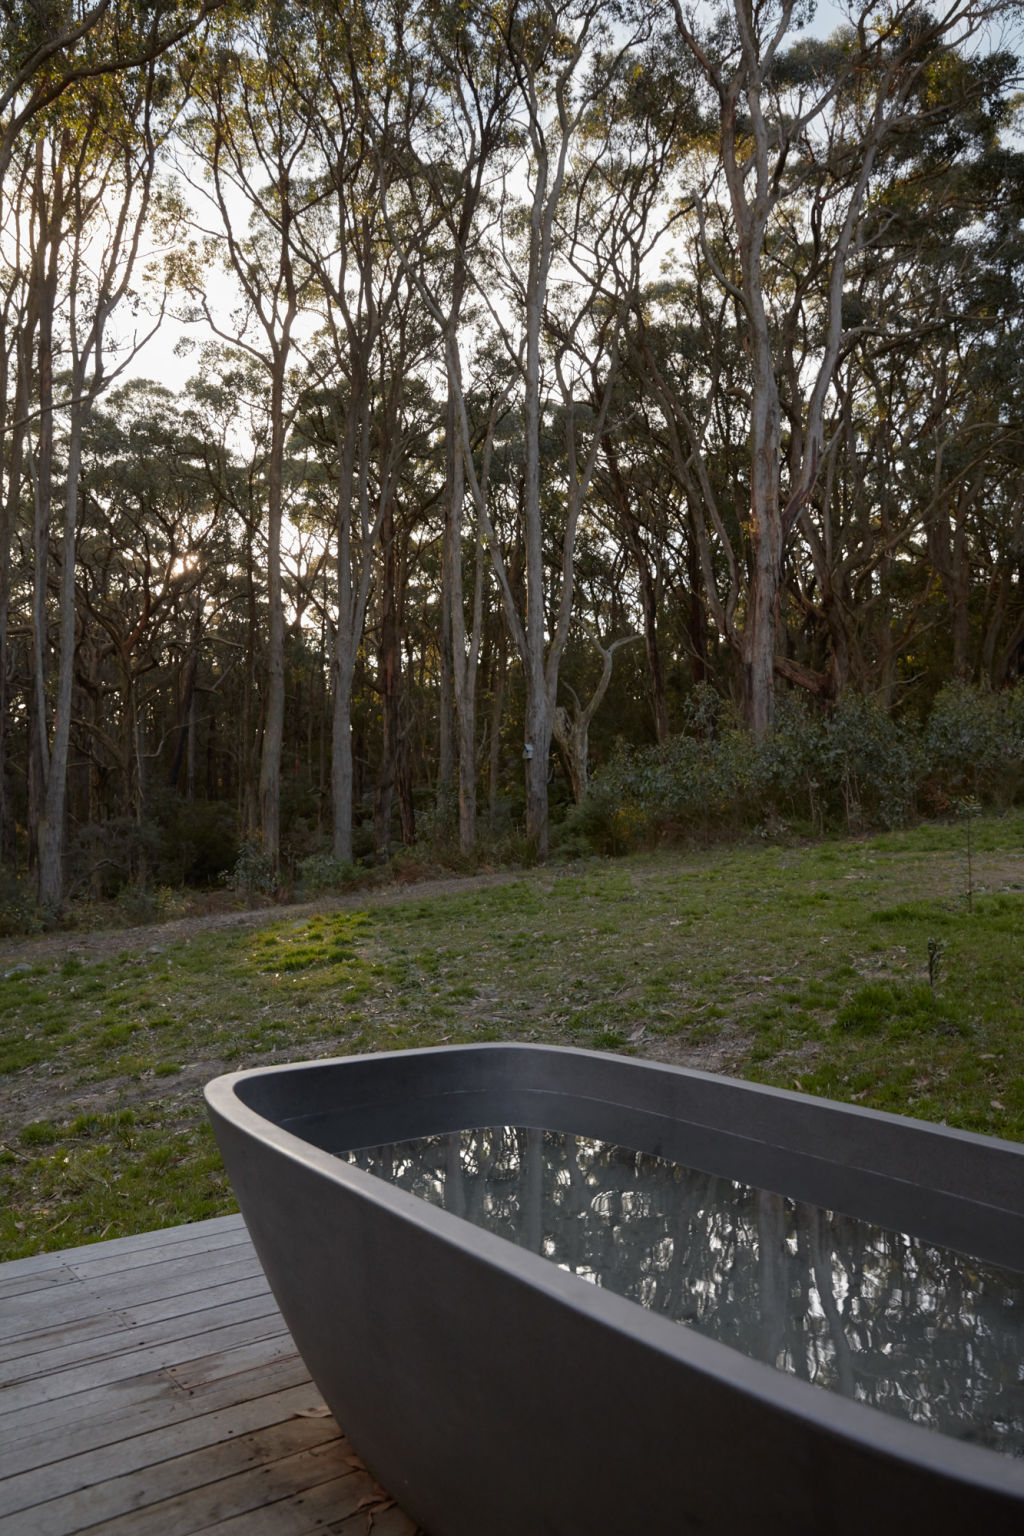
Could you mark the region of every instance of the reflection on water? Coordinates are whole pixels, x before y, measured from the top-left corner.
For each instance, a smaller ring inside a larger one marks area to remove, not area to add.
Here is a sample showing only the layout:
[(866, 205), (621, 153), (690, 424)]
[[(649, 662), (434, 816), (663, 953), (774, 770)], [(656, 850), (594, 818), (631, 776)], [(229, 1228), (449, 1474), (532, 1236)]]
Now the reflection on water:
[(612, 1144), (548, 1131), (503, 1126), (465, 1130), (343, 1154), (359, 1167), (537, 1253), (571, 1272), (803, 1379), (947, 1434), (1024, 1457), (1024, 1276), (896, 1232)]

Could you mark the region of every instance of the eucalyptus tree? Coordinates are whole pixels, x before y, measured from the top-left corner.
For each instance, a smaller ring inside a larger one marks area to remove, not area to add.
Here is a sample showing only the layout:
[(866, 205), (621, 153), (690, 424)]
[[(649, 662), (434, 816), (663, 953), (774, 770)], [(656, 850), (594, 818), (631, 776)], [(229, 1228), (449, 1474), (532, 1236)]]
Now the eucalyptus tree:
[[(652, 20), (645, 5), (606, 6), (594, 0), (531, 0), (489, 14), (490, 37), (501, 40), (504, 73), (514, 82), (496, 151), (499, 179), (488, 206), (493, 227), (486, 242), (460, 235), (453, 204), (441, 207), (446, 235), (457, 244), (456, 269), (487, 312), (494, 337), (511, 375), (508, 399), (520, 421), (523, 471), (517, 535), (525, 583), (521, 599), (510, 577), (511, 548), (500, 540), (477, 469), (457, 316), (426, 294), (446, 335), (448, 383), (466, 478), (497, 581), (508, 629), (523, 669), (526, 697), (524, 728), (527, 834), (542, 857), (548, 845), (547, 781), (560, 663), (567, 642), (573, 603), (573, 566), (577, 525), (591, 484), (597, 452), (617, 373), (623, 296), (613, 281), (626, 250), (639, 262), (650, 202), (638, 192), (645, 178), (655, 180), (659, 161), (642, 138), (631, 141), (610, 109), (610, 97), (622, 97), (634, 63), (651, 34)], [(565, 432), (559, 451), (562, 508), (555, 564), (546, 560), (542, 449), (545, 415), (556, 408)], [(506, 144), (520, 148), (519, 157), (509, 166), (498, 151)], [(590, 406), (595, 375), (602, 380), (596, 414)], [(410, 267), (412, 253), (398, 233), (396, 241)]]
[(236, 530), (206, 471), (206, 447), (197, 434), (186, 403), (158, 384), (137, 379), (117, 390), (90, 421), (84, 442), (82, 508), (77, 579), (77, 687), (83, 702), (76, 715), (81, 757), (90, 764), (90, 821), (120, 815), (141, 826), (156, 791), (177, 785), (184, 766), (188, 792), (193, 790), (198, 691), (202, 668), (211, 671), (214, 641)]
[(353, 790), (352, 693), (375, 579), (396, 573), (386, 557), (378, 561), (384, 529), (393, 523), (396, 489), (409, 443), (406, 425), (408, 394), (436, 342), (415, 310), (407, 271), (388, 240), (383, 216), (394, 171), (377, 154), (368, 128), (365, 95), (389, 88), (378, 64), (383, 42), (365, 15), (355, 8), (340, 20), (326, 11), (310, 11), (305, 42), (278, 61), (279, 72), (306, 125), (312, 159), (305, 206), (288, 230), (294, 259), (308, 275), (307, 299), (310, 318), (316, 327), (305, 346), (307, 365), (297, 431), (315, 445), (330, 481), (333, 503), (329, 519), (333, 594), (327, 621), (331, 643), (331, 735), (332, 845), (335, 858), (350, 861), (353, 849)]
[[(32, 693), (29, 765), (30, 830), (38, 871), (38, 896), (42, 905), (55, 908), (61, 902), (67, 771), (74, 681), (76, 547), (83, 431), (95, 402), (147, 339), (131, 329), (117, 330), (127, 309), (138, 308), (141, 285), (160, 273), (141, 273), (144, 234), (157, 216), (174, 222), (178, 214), (173, 199), (162, 205), (155, 186), (159, 146), (173, 111), (158, 84), (155, 66), (64, 92), (60, 111), (33, 145), (28, 269), (30, 357), (23, 347), (19, 366), (32, 372), (31, 403), (36, 429), (25, 453), (32, 487), (34, 588), (31, 619)], [(55, 540), (51, 524), (56, 504), (61, 504), (61, 529)]]
[(225, 738), (232, 764), (231, 786), (235, 793), (238, 824), (246, 833), (259, 825), (260, 721), (266, 639), (265, 527), (267, 460), (270, 441), (270, 398), (264, 366), (245, 354), (212, 341), (201, 347), (199, 372), (187, 385), (185, 406), (189, 429), (201, 452), (203, 471), (211, 500), (230, 533), (232, 556), (224, 562), (224, 597), (218, 625), (222, 646), (233, 658), (215, 682), (225, 711), (230, 707), (233, 717)]
[[(664, 569), (660, 587), (674, 586), (673, 601), (687, 604), (689, 650), (697, 682), (709, 672), (722, 692), (735, 691), (732, 658), (740, 653), (747, 571), (744, 559), (744, 532), (749, 502), (749, 478), (745, 450), (748, 434), (745, 358), (734, 302), (715, 293), (714, 277), (698, 249), (688, 250), (684, 269), (642, 288), (628, 331), (628, 379), (647, 404), (633, 409), (644, 475), (656, 487), (643, 501), (645, 519), (660, 505), (666, 541), (657, 552)], [(609, 487), (621, 517), (624, 487)], [(644, 558), (651, 560), (656, 538), (647, 537)], [(626, 522), (626, 536), (633, 547), (638, 541)]]
[(5, 178), (20, 135), (33, 132), (34, 119), (45, 115), (65, 94), (84, 84), (145, 68), (190, 37), (211, 14), (230, 4), (230, 0), (105, 0), (64, 0), (44, 5), (35, 0), (2, 0), (0, 7), (0, 184)]
[[(431, 514), (444, 493), (435, 446), (438, 403), (424, 381), (415, 379), (409, 366), (410, 326), (415, 327), (417, 316), (410, 293), (402, 325), (392, 326), (392, 370), (378, 428), (388, 445), (399, 444), (394, 470), (380, 489), (385, 511), (381, 526), (380, 568), (374, 596), (378, 639), (376, 684), (382, 733), (376, 772), (375, 832), (378, 855), (390, 858), (393, 803), (397, 795), (402, 841), (408, 846), (415, 840), (415, 820), (410, 771), (410, 734), (412, 726), (411, 649), (416, 626), (409, 608), (414, 588), (413, 567), (420, 564), (421, 547), (430, 537)], [(390, 459), (383, 442), (378, 450), (384, 464)]]
[[(701, 14), (673, 0), (677, 35), (703, 81), (718, 121), (718, 151), (699, 176), (694, 205), (701, 254), (741, 317), (748, 363), (750, 499), (743, 550), (748, 567), (740, 641), (748, 725), (759, 734), (772, 726), (779, 614), (786, 553), (807, 512), (826, 454), (825, 421), (836, 368), (861, 328), (844, 320), (843, 299), (851, 270), (860, 259), (881, 159), (897, 138), (949, 109), (944, 101), (935, 106), (931, 91), (946, 67), (1004, 7), (984, 0), (953, 0), (932, 14), (911, 3), (849, 8), (846, 21), (828, 41), (791, 38), (810, 14), (794, 0), (728, 0)], [(817, 314), (812, 328), (805, 323), (811, 309)]]
[[(366, 101), (379, 153), (387, 158), (406, 187), (406, 215), (401, 247), (432, 250), (432, 262), (416, 264), (414, 277), (444, 340), (445, 402), (445, 512), (440, 649), (439, 809), (444, 813), (452, 778), (451, 711), (454, 704), (459, 838), (462, 852), (470, 853), (476, 840), (477, 790), (476, 698), (484, 608), (483, 544), (478, 518), (466, 528), (466, 446), (458, 420), (457, 394), (466, 386), (485, 403), (472, 428), (473, 445), (484, 452), (478, 471), (485, 485), (494, 429), (507, 401), (508, 371), (486, 367), (476, 387), (463, 377), (462, 339), (474, 323), (470, 269), (481, 261), (482, 245), (498, 224), (493, 190), (511, 171), (517, 157), (517, 74), (489, 0), (454, 8), (443, 4), (420, 4), (394, 32), (395, 60), (403, 86), (399, 110), (388, 115), (377, 102)], [(463, 577), (468, 546), (471, 587), (467, 596)]]
[[(227, 326), (211, 306), (200, 267), (192, 268), (192, 294), (214, 333), (264, 369), (269, 387), (269, 440), (266, 467), (266, 536), (268, 624), (266, 701), (263, 722), (259, 793), (259, 831), (265, 853), (276, 867), (280, 852), (281, 762), (285, 707), (284, 646), (285, 627), (281, 567), (285, 447), (297, 400), (288, 391), (289, 369), (294, 357), (296, 327), (312, 279), (294, 256), (293, 230), (309, 197), (311, 127), (278, 63), (304, 49), (308, 18), (269, 1), (227, 28), (219, 47), (184, 69), (193, 101), (182, 135), (184, 145), (203, 167), (206, 191), (219, 219), (219, 230), (208, 235), (203, 254), (210, 260), (219, 252), (237, 287), (241, 304)], [(247, 232), (238, 229), (240, 205), (247, 215)]]
[(699, 569), (694, 569), (696, 543), (690, 534), (688, 502), (680, 491), (664, 429), (653, 404), (632, 368), (623, 370), (622, 387), (628, 387), (627, 398), (621, 401), (617, 431), (606, 433), (595, 477), (596, 500), (595, 513), (614, 549), (624, 552), (636, 586), (636, 607), (644, 641), (647, 683), (654, 737), (660, 743), (667, 741), (670, 730), (668, 686), (670, 636), (678, 629), (669, 612), (685, 606), (690, 666), (694, 682), (707, 681), (710, 640)]
[[(9, 160), (7, 185), (0, 181), (0, 867), (13, 851), (13, 828), (9, 808), (9, 755), (8, 702), (12, 671), (9, 647), (12, 545), (18, 522), (23, 483), (26, 437), (30, 423), (30, 372), (19, 363), (31, 353), (27, 252), (29, 247), (31, 159), (24, 153)], [(17, 174), (11, 176), (12, 162)]]
[[(1000, 140), (1013, 115), (1010, 94), (1018, 65), (1008, 54), (951, 54), (928, 84), (929, 111), (883, 148), (863, 225), (862, 249), (843, 294), (844, 324), (859, 332), (837, 361), (826, 417), (827, 453), (789, 555), (787, 581), (796, 633), (777, 667), (796, 666), (803, 685), (832, 695), (869, 686), (892, 699), (901, 655), (911, 646), (920, 656), (922, 629), (935, 626), (935, 595), (941, 590), (949, 616), (940, 633), (951, 643), (941, 669), (966, 679), (977, 665), (969, 612), (976, 604), (977, 565), (970, 531), (982, 507), (992, 502), (1019, 449), (1019, 411), (1015, 407), (1020, 245), (1019, 154)], [(810, 639), (818, 654), (794, 655)], [(929, 640), (925, 647), (937, 659), (944, 647)], [(798, 393), (790, 384), (782, 398), (785, 407)]]

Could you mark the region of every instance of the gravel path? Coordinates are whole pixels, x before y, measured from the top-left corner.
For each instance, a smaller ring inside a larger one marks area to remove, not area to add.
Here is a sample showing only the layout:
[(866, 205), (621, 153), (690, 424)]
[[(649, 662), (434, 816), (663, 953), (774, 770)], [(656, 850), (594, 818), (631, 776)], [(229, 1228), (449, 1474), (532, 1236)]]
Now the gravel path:
[(20, 964), (39, 965), (72, 955), (85, 959), (101, 959), (156, 945), (162, 946), (204, 933), (233, 928), (253, 928), (336, 910), (371, 909), (411, 900), (423, 900), (504, 885), (519, 880), (544, 876), (542, 871), (509, 870), (470, 876), (438, 878), (358, 890), (349, 896), (325, 896), (315, 901), (279, 905), (270, 903), (257, 909), (207, 913), (146, 925), (115, 929), (67, 930), (33, 937), (0, 940), (0, 973)]

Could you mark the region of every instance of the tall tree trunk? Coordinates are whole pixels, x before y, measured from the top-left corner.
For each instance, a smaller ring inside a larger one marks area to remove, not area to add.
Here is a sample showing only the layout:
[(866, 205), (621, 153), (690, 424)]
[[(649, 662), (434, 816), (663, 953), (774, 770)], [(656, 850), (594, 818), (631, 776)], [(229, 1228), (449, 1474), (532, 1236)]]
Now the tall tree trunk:
[(637, 519), (634, 515), (611, 434), (604, 434), (602, 448), (608, 468), (608, 484), (617, 514), (618, 526), (627, 545), (638, 579), (643, 620), (649, 691), (657, 741), (660, 745), (667, 740), (669, 732), (667, 703), (663, 667), (657, 631), (657, 615), (658, 601), (657, 586), (644, 545)]
[(283, 497), (283, 469), (285, 438), (284, 407), (284, 377), (287, 355), (286, 343), (274, 360), (271, 394), (271, 440), (268, 470), (268, 524), (267, 541), (268, 611), (267, 690), (259, 782), (261, 831), (264, 850), (276, 869), (280, 856), (280, 793), (285, 697), (284, 654), (284, 618), (281, 575), (281, 544)]
[[(451, 624), (458, 753), (459, 844), (462, 853), (470, 855), (476, 843), (477, 827), (476, 698), (483, 619), (484, 549), (479, 520), (475, 520), (475, 554), (471, 626), (467, 637), (462, 570), (463, 552), (462, 528), (465, 497), (465, 470), (462, 443), (453, 440), (453, 459), (448, 524), (446, 531), (446, 579), (451, 598)], [(484, 448), (484, 462), (480, 477), (481, 488), (485, 491), (489, 476), (489, 465), (495, 420), (492, 408)], [(456, 432), (455, 402), (449, 390), (449, 428)]]
[[(548, 769), (555, 700), (550, 696), (545, 666), (547, 614), (543, 558), (543, 538), (540, 487), (540, 340), (543, 308), (547, 287), (547, 260), (534, 256), (541, 268), (531, 283), (526, 308), (526, 358), (524, 380), (524, 458), (523, 523), (526, 582), (525, 644), (522, 657), (526, 696), (525, 723), (526, 835), (539, 860), (548, 857)], [(540, 228), (540, 201), (535, 202), (536, 244), (546, 246)], [(554, 214), (553, 200), (547, 213)]]
[[(359, 585), (353, 581), (352, 521), (357, 500), (362, 508), (366, 495), (368, 416), (368, 396), (364, 378), (354, 386), (343, 427), (338, 430), (338, 485), (335, 528), (338, 605), (331, 657), (332, 724), (331, 729), (332, 751), (331, 780), (333, 857), (350, 863), (353, 856), (353, 821), (354, 771), (351, 715), (352, 687), (369, 586), (370, 552), (365, 549)], [(358, 489), (356, 464), (357, 452), (359, 456)]]
[(23, 481), (28, 407), (27, 368), (19, 365), (32, 341), (23, 334), (16, 338), (12, 351), (16, 364), (16, 383), (14, 391), (14, 426), (7, 430), (6, 382), (0, 409), (0, 426), (7, 448), (4, 478), (0, 483), (0, 867), (15, 859), (14, 827), (9, 807), (9, 749), (8, 692), (11, 668), (9, 646), (11, 540), (16, 523)]
[(375, 809), (375, 831), (378, 857), (390, 859), (392, 849), (391, 830), (392, 810), (401, 734), (399, 714), (401, 698), (401, 639), (399, 629), (399, 599), (394, 509), (393, 501), (388, 500), (381, 526), (381, 637), (378, 670), (382, 717), (382, 739)]
[(501, 764), (501, 730), (508, 663), (506, 630), (503, 624), (499, 624), (496, 651), (492, 661), (491, 674), (491, 704), (489, 720), (488, 759), (488, 823), (492, 833), (496, 830)]
[(569, 772), (575, 803), (580, 805), (586, 797), (589, 780), (589, 727), (606, 694), (611, 681), (615, 651), (621, 646), (642, 638), (639, 634), (624, 637), (605, 647), (595, 633), (592, 637), (602, 657), (602, 672), (594, 691), (586, 705), (582, 705), (576, 693), (570, 688), (573, 704), (572, 712), (560, 705), (555, 709), (553, 719), (553, 733), (561, 749)]
[(442, 553), (441, 590), (441, 619), (438, 637), (439, 667), (438, 712), (438, 761), (436, 787), (436, 812), (447, 829), (450, 823), (451, 807), (454, 793), (457, 755), (455, 715), (453, 638), (454, 600), (449, 575), (451, 542), (454, 536), (452, 526), (454, 512), (456, 447), (454, 437), (454, 403), (449, 392), (446, 420), (446, 516)]
[[(75, 564), (81, 453), (82, 415), (79, 406), (72, 406), (69, 437), (60, 587), (59, 657), (52, 743), (47, 768), (44, 810), (40, 823), (38, 842), (38, 898), (41, 906), (50, 909), (59, 908), (63, 895), (63, 870), (67, 776), (74, 677), (76, 615), (75, 598)], [(82, 382), (76, 379), (72, 385), (77, 396)]]
[(761, 257), (767, 211), (760, 198), (753, 210), (747, 205), (741, 181), (737, 192), (732, 175), (734, 217), (739, 227), (741, 259), (747, 303), (747, 343), (752, 363), (750, 432), (750, 586), (742, 639), (745, 714), (749, 729), (758, 737), (769, 733), (774, 722), (774, 680), (776, 641), (784, 541), (780, 500), (781, 452), (781, 414), (769, 321), (764, 302)]
[(333, 812), (333, 857), (344, 862), (351, 862), (353, 855), (352, 807), (353, 803), (353, 750), (351, 716), (351, 693), (352, 671), (339, 635), (336, 639), (332, 661), (332, 748), (331, 781)]
[(53, 321), (58, 279), (56, 231), (63, 220), (63, 185), (57, 177), (52, 208), (48, 207), (45, 179), (44, 145), (40, 139), (36, 149), (34, 195), (35, 249), (33, 255), (32, 304), (38, 319), (37, 381), (39, 421), (33, 479), (32, 706), (31, 710), (29, 760), (29, 860), (38, 872), (42, 845), (50, 841), (45, 819), (50, 764), (48, 680), (49, 625), (47, 605), (53, 484)]

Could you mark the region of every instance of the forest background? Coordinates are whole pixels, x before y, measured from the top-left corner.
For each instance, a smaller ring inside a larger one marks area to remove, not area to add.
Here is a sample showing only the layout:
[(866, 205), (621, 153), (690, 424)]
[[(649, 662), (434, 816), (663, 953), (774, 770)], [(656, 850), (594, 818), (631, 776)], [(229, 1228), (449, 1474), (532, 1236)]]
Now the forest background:
[[(1, 0), (0, 21), (0, 840), (3, 922), (14, 927), (80, 896), (142, 899), (156, 887), (230, 879), (266, 891), (295, 876), (314, 893), (403, 848), (545, 856), (550, 842), (614, 850), (720, 828), (859, 827), (1014, 800), (1024, 766), (1021, 273), (1024, 157), (1019, 146), (1019, 7), (1008, 3), (857, 6), (816, 19), (813, 5), (771, 0), (685, 7), (679, 0), (366, 0), (353, 4), (217, 0)], [(193, 375), (179, 390), (144, 375), (169, 332)]]

